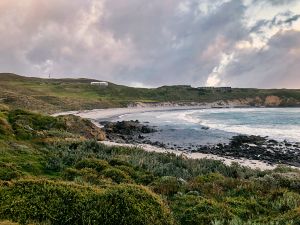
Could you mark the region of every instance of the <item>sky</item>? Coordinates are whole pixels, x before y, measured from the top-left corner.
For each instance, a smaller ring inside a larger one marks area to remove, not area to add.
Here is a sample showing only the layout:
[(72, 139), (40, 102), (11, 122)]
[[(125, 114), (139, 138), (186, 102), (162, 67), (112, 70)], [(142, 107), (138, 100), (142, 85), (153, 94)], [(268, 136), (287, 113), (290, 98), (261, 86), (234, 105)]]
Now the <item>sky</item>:
[(28, 76), (50, 77), (54, 78), (69, 77), (83, 77), (109, 81), (130, 86), (147, 87), (155, 87), (165, 85), (188, 84), (194, 86), (222, 86), (268, 88), (300, 88), (300, 0), (134, 0), (0, 0), (0, 72), (10, 72)]

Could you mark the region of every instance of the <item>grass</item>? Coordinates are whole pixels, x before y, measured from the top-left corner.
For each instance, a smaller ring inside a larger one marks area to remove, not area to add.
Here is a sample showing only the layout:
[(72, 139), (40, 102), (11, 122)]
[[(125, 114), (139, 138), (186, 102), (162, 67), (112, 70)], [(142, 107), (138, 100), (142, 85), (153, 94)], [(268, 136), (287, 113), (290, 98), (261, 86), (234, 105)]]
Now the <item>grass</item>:
[(95, 80), (85, 79), (50, 79), (32, 78), (24, 77), (12, 74), (0, 74), (0, 86), (1, 90), (0, 97), (0, 101), (14, 108), (30, 109), (39, 112), (50, 113), (62, 111), (99, 108), (120, 107), (126, 107), (129, 103), (142, 102), (167, 102), (165, 101), (186, 103), (191, 102), (211, 102), (221, 100), (231, 100), (253, 98), (253, 104), (255, 104), (255, 98), (260, 97), (263, 102), (266, 96), (274, 95), (280, 97), (282, 100), (281, 106), (291, 106), (300, 105), (300, 90), (273, 89), (244, 89), (234, 88), (231, 92), (205, 91), (186, 86), (165, 86), (157, 88), (148, 89), (144, 88), (135, 88), (109, 83), (109, 86), (105, 88), (100, 88), (96, 86), (91, 86), (90, 82)]

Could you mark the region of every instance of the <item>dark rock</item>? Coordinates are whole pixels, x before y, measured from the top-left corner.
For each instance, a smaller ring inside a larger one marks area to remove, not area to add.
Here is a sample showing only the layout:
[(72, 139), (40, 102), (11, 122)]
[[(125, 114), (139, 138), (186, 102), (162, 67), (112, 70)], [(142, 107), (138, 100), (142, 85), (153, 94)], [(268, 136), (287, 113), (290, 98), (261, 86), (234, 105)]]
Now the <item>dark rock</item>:
[(233, 136), (231, 139), (230, 145), (235, 147), (239, 147), (244, 144), (253, 144), (260, 145), (266, 142), (266, 138), (265, 137), (250, 135), (252, 136), (243, 135), (239, 135), (237, 136)]
[(101, 124), (105, 127), (103, 128), (106, 134), (108, 139), (114, 141), (118, 142), (121, 141), (127, 143), (141, 143), (141, 140), (145, 138), (142, 134), (148, 134), (156, 131), (154, 128), (147, 125), (142, 124), (137, 120), (135, 121), (120, 121), (116, 122), (102, 121)]

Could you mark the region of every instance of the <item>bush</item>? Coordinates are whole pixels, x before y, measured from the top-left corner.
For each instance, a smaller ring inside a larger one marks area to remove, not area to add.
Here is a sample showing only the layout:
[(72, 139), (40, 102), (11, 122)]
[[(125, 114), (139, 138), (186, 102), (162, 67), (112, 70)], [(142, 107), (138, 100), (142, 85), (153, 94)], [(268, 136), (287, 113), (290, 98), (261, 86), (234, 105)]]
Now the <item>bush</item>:
[(89, 168), (94, 169), (98, 172), (100, 172), (108, 167), (110, 167), (109, 166), (108, 162), (104, 160), (94, 159), (84, 159), (75, 164), (75, 168), (80, 169), (85, 168)]
[(115, 158), (109, 161), (109, 163), (110, 165), (115, 166), (126, 166), (131, 167), (131, 164), (125, 161)]
[(296, 193), (284, 191), (285, 192), (280, 192), (280, 190), (276, 195), (276, 199), (272, 199), (272, 208), (279, 212), (285, 212), (300, 207), (300, 195)]
[(65, 127), (63, 123), (59, 122), (57, 118), (54, 117), (37, 114), (22, 110), (14, 110), (9, 112), (8, 117), (9, 122), (12, 126), (17, 138), (22, 140), (26, 140), (31, 139), (35, 137), (42, 136), (45, 134), (41, 131), (53, 129), (64, 129)]
[(12, 129), (10, 125), (5, 118), (2, 118), (0, 114), (0, 137), (2, 136), (7, 137), (8, 135), (12, 135)]
[(108, 168), (110, 169), (106, 169), (103, 171), (103, 175), (108, 178), (111, 178), (114, 182), (119, 183), (126, 182), (130, 182), (131, 179), (130, 178), (125, 172), (115, 168)]
[(118, 224), (127, 225), (131, 224), (158, 225), (165, 225), (174, 224), (169, 211), (159, 197), (155, 195), (148, 190), (139, 186), (126, 185), (116, 186), (109, 189), (97, 189), (71, 184), (73, 183), (52, 182), (44, 180), (23, 180), (11, 184), (7, 186), (2, 186), (0, 190), (0, 219), (16, 221), (22, 224), (28, 224), (29, 222), (40, 223), (59, 224), (63, 225), (72, 224), (82, 225), (87, 224)]
[(230, 197), (232, 198), (227, 198), (223, 201), (227, 206), (231, 208), (231, 212), (235, 214), (238, 218), (243, 219), (243, 221), (246, 221), (258, 215), (263, 215), (264, 213), (268, 214), (268, 208), (264, 205), (259, 203), (254, 197), (247, 199), (248, 198), (238, 197)]
[(233, 218), (233, 214), (232, 214), (227, 206), (223, 204), (216, 202), (212, 200), (202, 200), (195, 206), (187, 209), (184, 213), (180, 219), (181, 224), (190, 225), (207, 225), (212, 224), (212, 221), (219, 220), (223, 220), (227, 221)]
[(73, 181), (76, 177), (81, 175), (80, 171), (76, 169), (72, 168), (66, 168), (63, 173), (63, 176), (66, 180)]
[(1, 112), (5, 112), (9, 111), (9, 107), (7, 105), (1, 104), (0, 105), (0, 112), (3, 111)]
[(81, 170), (80, 171), (80, 175), (81, 175), (79, 180), (81, 180), (91, 184), (98, 184), (100, 183), (98, 177), (99, 179), (99, 176), (96, 170), (89, 168), (85, 168)]
[(59, 172), (63, 169), (64, 165), (63, 166), (62, 158), (58, 156), (55, 155), (51, 155), (47, 157), (44, 168), (45, 168), (45, 171), (50, 172)]
[(154, 192), (168, 196), (176, 194), (180, 190), (181, 186), (181, 185), (177, 178), (175, 177), (166, 176), (161, 178), (152, 184), (152, 185)]
[(17, 179), (17, 178), (21, 177), (22, 173), (18, 170), (17, 169), (15, 165), (8, 163), (6, 163), (0, 162), (0, 180), (9, 181), (13, 179)]
[(282, 213), (278, 216), (272, 219), (272, 221), (277, 222), (277, 224), (282, 225), (290, 224), (291, 225), (296, 225), (300, 224), (300, 207), (283, 214)]

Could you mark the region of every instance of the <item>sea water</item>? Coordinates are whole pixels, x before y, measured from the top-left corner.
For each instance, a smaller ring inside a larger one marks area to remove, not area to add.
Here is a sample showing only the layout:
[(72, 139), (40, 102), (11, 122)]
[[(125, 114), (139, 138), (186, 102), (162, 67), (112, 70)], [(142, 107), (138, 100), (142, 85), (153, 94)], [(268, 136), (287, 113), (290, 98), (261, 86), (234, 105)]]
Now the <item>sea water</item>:
[(271, 139), (281, 141), (285, 140), (293, 142), (300, 142), (300, 108), (224, 108), (222, 109), (204, 109), (182, 110), (156, 111), (122, 115), (118, 120), (138, 120), (145, 123), (146, 121), (150, 125), (157, 126), (159, 132), (148, 136), (154, 141), (159, 141), (182, 144), (213, 144), (222, 142), (226, 142), (234, 135), (241, 134), (252, 135), (267, 136)]

